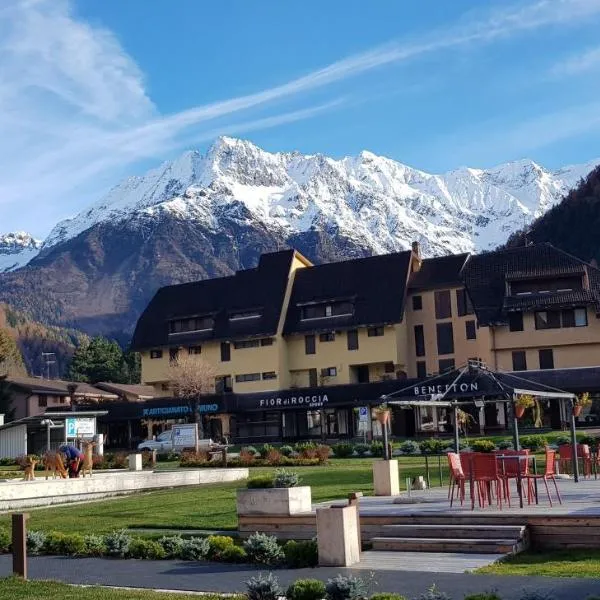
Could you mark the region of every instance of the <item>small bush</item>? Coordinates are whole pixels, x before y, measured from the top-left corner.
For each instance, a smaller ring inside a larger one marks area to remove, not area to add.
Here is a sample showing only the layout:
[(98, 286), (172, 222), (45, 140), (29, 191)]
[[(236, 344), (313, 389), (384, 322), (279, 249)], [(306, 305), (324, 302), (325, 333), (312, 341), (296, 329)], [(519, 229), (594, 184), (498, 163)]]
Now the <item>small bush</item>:
[(231, 548), (235, 546), (233, 538), (226, 536), (220, 536), (216, 535), (214, 536), (209, 536), (207, 539), (209, 548), (208, 549), (208, 557), (212, 560), (222, 560), (221, 555), (226, 551)]
[(140, 538), (131, 539), (129, 546), (128, 555), (132, 558), (150, 560), (158, 560), (166, 558), (166, 553), (162, 545), (156, 541)]
[(260, 456), (260, 453), (255, 447), (251, 446), (246, 446), (241, 448), (241, 452), (242, 452), (253, 455), (254, 456)]
[(36, 555), (41, 553), (44, 547), (47, 535), (42, 531), (28, 531), (27, 534), (26, 541), (27, 551), (32, 555)]
[(279, 450), (274, 448), (269, 451), (264, 460), (268, 465), (275, 466), (282, 464), (284, 457)]
[(45, 553), (55, 555), (81, 556), (86, 555), (87, 549), (84, 537), (77, 534), (73, 534), (69, 535), (56, 532), (52, 532), (47, 534), (43, 549)]
[(316, 567), (318, 564), (318, 549), (316, 540), (302, 541), (297, 541), (291, 540), (286, 542), (283, 548), (285, 557), (286, 565), (292, 568), (303, 568)]
[(419, 443), (420, 449), (422, 454), (437, 454), (442, 453), (445, 447), (448, 442), (446, 441), (435, 438), (428, 438), (423, 440)]
[(366, 581), (360, 577), (337, 575), (336, 577), (327, 581), (326, 588), (326, 600), (361, 600), (368, 597), (368, 586)]
[(359, 443), (354, 446), (355, 451), (358, 455), (359, 456), (365, 456), (370, 450), (370, 445), (365, 443)]
[(249, 466), (255, 463), (256, 459), (256, 454), (254, 454), (245, 450), (240, 451), (239, 459), (240, 463), (244, 466)]
[(503, 600), (500, 596), (494, 592), (485, 592), (466, 596), (463, 600)]
[(337, 458), (347, 458), (353, 456), (354, 452), (354, 448), (353, 444), (346, 442), (341, 442), (332, 446), (333, 455)]
[(114, 469), (124, 469), (128, 468), (128, 455), (125, 453), (116, 453), (110, 457), (110, 459), (108, 462), (109, 468)]
[(315, 450), (316, 457), (320, 463), (325, 463), (329, 461), (330, 456), (331, 452), (331, 448), (326, 445), (318, 445)]
[(178, 558), (180, 557), (183, 544), (183, 538), (177, 534), (173, 536), (164, 536), (159, 539), (158, 542), (164, 550), (167, 558)]
[(290, 585), (285, 593), (287, 600), (322, 600), (325, 596), (325, 585), (322, 581), (315, 579), (299, 579)]
[(503, 440), (498, 443), (498, 448), (501, 450), (510, 450), (514, 449), (514, 446), (512, 441), (508, 440)]
[(496, 448), (494, 441), (483, 439), (478, 439), (471, 442), (471, 448), (476, 452), (489, 453), (493, 452)]
[(244, 543), (244, 549), (252, 562), (268, 565), (277, 565), (281, 563), (285, 556), (282, 548), (278, 543), (276, 537), (257, 532), (249, 537)]
[(11, 541), (11, 537), (8, 531), (4, 529), (0, 529), (0, 554), (4, 553), (8, 553), (10, 551)]
[(262, 475), (254, 477), (248, 479), (246, 484), (248, 489), (274, 488), (273, 477), (268, 475)]
[(296, 487), (300, 483), (300, 479), (298, 473), (284, 469), (278, 469), (275, 474), (275, 476), (273, 479), (273, 486), (276, 488), (289, 488)]
[(372, 595), (370, 600), (407, 600), (406, 597), (396, 593), (383, 592), (381, 593), (377, 593)]
[(599, 438), (595, 436), (589, 435), (583, 435), (578, 441), (579, 443), (588, 445), (591, 449), (596, 449), (598, 446)]
[(283, 593), (278, 580), (271, 572), (267, 575), (259, 574), (259, 575), (250, 579), (246, 583), (247, 591), (246, 595), (248, 600), (278, 600), (279, 596)]
[(370, 451), (373, 456), (378, 457), (383, 457), (384, 453), (384, 450), (383, 443), (379, 441), (375, 441), (371, 443), (370, 447)]
[(207, 557), (209, 552), (210, 546), (208, 539), (199, 537), (192, 537), (183, 541), (180, 552), (180, 556), (183, 560), (196, 561), (201, 560)]
[(528, 436), (524, 436), (520, 439), (520, 443), (522, 447), (530, 450), (534, 452), (543, 448), (548, 444), (547, 438), (541, 435), (530, 435)]
[(271, 451), (276, 449), (273, 445), (269, 444), (264, 444), (259, 451), (259, 454), (261, 458), (266, 458)]
[(440, 592), (436, 585), (432, 585), (426, 592), (418, 596), (413, 600), (452, 600), (446, 593)]
[(85, 548), (84, 554), (87, 556), (91, 556), (100, 557), (106, 553), (106, 549), (103, 537), (92, 534), (84, 536), (84, 540)]
[(247, 561), (248, 559), (246, 551), (240, 546), (233, 545), (224, 549), (220, 552), (218, 560), (229, 563), (242, 563)]
[(545, 592), (536, 590), (528, 590), (523, 593), (518, 600), (555, 600), (555, 596), (550, 593)]
[(312, 442), (303, 442), (296, 444), (296, 449), (299, 454), (301, 458), (311, 459), (318, 458), (317, 453), (317, 445)]
[(128, 554), (130, 544), (132, 540), (131, 536), (124, 530), (118, 530), (105, 535), (104, 538), (104, 543), (107, 555), (116, 557), (123, 558)]
[(292, 446), (288, 445), (284, 445), (279, 448), (280, 453), (285, 457), (289, 457), (293, 454), (294, 450)]
[(416, 441), (412, 440), (407, 440), (400, 444), (399, 449), (403, 454), (412, 455), (420, 453), (420, 446)]

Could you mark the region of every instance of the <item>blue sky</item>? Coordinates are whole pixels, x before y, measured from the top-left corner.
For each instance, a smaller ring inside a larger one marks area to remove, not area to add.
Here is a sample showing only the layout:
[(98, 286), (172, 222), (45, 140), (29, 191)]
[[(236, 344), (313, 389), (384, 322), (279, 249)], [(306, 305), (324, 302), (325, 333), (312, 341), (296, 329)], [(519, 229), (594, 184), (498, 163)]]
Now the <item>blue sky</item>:
[(347, 0), (280, 2), (273, 0), (169, 0), (5, 0), (0, 7), (0, 132), (0, 232), (23, 228), (43, 237), (56, 221), (83, 209), (126, 175), (139, 173), (189, 148), (204, 149), (221, 133), (247, 138), (268, 150), (297, 150), (307, 153), (319, 152), (338, 157), (367, 149), (433, 173), (468, 165), (480, 168), (529, 156), (550, 169), (600, 157), (597, 140), (600, 132), (600, 0), (451, 1)]

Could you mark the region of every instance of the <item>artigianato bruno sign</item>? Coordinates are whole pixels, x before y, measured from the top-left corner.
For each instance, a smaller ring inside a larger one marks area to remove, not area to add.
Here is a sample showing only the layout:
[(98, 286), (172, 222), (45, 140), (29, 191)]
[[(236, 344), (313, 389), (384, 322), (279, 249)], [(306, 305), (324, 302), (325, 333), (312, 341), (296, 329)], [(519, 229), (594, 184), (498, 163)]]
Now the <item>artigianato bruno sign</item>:
[(309, 408), (321, 408), (329, 403), (328, 395), (324, 394), (322, 395), (311, 395), (301, 396), (281, 397), (261, 398), (258, 403), (259, 408), (282, 407), (297, 406), (301, 406)]

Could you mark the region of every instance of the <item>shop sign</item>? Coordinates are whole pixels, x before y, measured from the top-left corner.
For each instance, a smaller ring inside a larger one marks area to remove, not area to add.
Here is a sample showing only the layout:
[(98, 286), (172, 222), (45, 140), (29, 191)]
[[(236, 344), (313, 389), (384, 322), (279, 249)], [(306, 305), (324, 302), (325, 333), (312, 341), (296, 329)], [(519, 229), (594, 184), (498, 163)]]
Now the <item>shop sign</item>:
[(327, 405), (329, 401), (328, 395), (324, 394), (322, 395), (314, 395), (282, 397), (263, 398), (259, 400), (259, 408), (271, 408), (296, 406), (310, 408), (321, 408)]
[(186, 405), (180, 406), (159, 407), (151, 408), (143, 408), (143, 417), (169, 416), (178, 415), (185, 415), (190, 413), (191, 411), (190, 407)]
[(215, 413), (219, 411), (219, 405), (215, 403), (216, 404), (202, 404), (198, 406), (198, 412), (201, 413)]
[(92, 418), (66, 418), (65, 420), (66, 438), (93, 437), (96, 433), (96, 420), (93, 416)]
[(430, 384), (413, 387), (414, 396), (420, 396), (440, 394), (478, 392), (479, 388), (478, 382), (471, 382), (469, 383), (436, 384)]

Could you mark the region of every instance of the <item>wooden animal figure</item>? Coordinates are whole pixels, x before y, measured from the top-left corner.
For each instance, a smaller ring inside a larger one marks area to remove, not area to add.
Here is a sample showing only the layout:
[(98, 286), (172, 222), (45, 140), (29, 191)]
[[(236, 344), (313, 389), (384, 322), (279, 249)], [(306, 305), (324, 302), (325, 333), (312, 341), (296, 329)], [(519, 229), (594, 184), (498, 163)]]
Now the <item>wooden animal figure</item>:
[(45, 478), (48, 479), (50, 473), (52, 473), (52, 478), (54, 479), (58, 476), (65, 479), (67, 478), (67, 472), (62, 454), (59, 452), (46, 452), (43, 458), (43, 461), (45, 469)]
[(83, 442), (83, 452), (84, 456), (83, 461), (83, 465), (81, 471), (82, 476), (85, 477), (87, 472), (92, 477), (93, 465), (93, 448), (97, 445), (93, 442)]
[(34, 475), (35, 467), (39, 460), (32, 458), (28, 458), (25, 464), (24, 469), (24, 481), (35, 481), (35, 473)]

